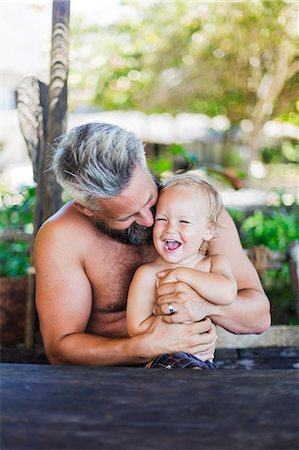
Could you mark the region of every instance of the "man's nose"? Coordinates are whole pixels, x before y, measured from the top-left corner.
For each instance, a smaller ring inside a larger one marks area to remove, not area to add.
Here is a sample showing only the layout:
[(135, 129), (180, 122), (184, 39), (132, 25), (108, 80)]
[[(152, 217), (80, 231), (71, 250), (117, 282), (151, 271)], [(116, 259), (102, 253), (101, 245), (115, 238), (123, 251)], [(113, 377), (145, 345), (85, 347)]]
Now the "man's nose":
[(154, 218), (152, 213), (150, 209), (148, 208), (143, 211), (139, 213), (139, 217), (138, 218), (135, 222), (136, 222), (136, 224), (143, 226), (148, 227), (152, 226), (154, 222)]

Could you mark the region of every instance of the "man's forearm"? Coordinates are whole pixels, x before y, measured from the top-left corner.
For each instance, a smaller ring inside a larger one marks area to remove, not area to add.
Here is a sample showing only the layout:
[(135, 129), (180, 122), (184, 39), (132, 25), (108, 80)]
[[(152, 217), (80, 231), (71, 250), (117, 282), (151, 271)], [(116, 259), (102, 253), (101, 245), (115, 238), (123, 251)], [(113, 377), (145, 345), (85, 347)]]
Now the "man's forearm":
[(231, 332), (238, 334), (263, 333), (271, 324), (270, 305), (266, 295), (259, 291), (246, 289), (238, 292), (238, 294), (234, 302), (229, 305), (221, 306), (211, 305), (211, 313), (209, 316), (213, 322)]
[(86, 365), (108, 366), (135, 365), (144, 363), (156, 355), (152, 355), (149, 344), (144, 336), (137, 336), (133, 338), (109, 338), (83, 333), (73, 333), (62, 338), (54, 344), (45, 347), (47, 357), (50, 363), (55, 364)]
[(174, 353), (178, 351), (184, 351), (188, 353), (203, 353), (212, 354), (216, 338), (215, 329), (210, 319), (203, 320), (199, 322), (184, 324), (167, 324), (160, 317), (156, 317), (147, 333), (130, 338), (109, 338), (92, 335), (84, 333), (73, 333), (65, 336), (58, 340), (45, 342), (46, 353), (49, 360), (52, 364), (90, 365), (107, 366), (135, 365), (144, 363), (163, 353)]

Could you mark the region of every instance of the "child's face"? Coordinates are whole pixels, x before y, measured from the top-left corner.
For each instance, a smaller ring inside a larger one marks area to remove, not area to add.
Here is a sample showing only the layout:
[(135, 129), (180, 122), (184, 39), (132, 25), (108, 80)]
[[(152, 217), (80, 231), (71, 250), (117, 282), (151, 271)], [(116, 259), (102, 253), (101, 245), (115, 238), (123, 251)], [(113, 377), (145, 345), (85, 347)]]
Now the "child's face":
[(207, 203), (201, 191), (189, 186), (174, 186), (168, 188), (160, 194), (156, 207), (155, 223), (153, 230), (153, 238), (154, 244), (160, 256), (166, 261), (170, 263), (192, 263), (192, 259), (197, 257), (200, 248), (204, 240), (208, 240), (212, 238), (213, 234), (213, 227), (208, 223), (207, 216)]

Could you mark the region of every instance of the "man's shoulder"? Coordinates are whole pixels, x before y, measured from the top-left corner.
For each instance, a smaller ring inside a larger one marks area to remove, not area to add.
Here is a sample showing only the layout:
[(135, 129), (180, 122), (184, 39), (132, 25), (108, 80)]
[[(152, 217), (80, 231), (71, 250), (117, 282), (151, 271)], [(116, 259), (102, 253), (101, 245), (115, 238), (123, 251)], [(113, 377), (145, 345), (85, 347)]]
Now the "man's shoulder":
[(218, 226), (214, 235), (211, 240), (206, 242), (206, 251), (208, 255), (223, 254), (223, 247), (229, 249), (235, 246), (240, 247), (240, 242), (238, 232), (235, 224), (232, 218), (227, 210), (224, 207), (218, 218)]
[(72, 220), (77, 216), (73, 201), (69, 201), (69, 202), (65, 204), (57, 211), (45, 221), (45, 224), (50, 223), (54, 223), (66, 221), (72, 219)]
[(86, 240), (95, 229), (95, 227), (88, 218), (76, 210), (76, 209), (71, 201), (61, 207), (57, 212), (47, 219), (38, 231), (37, 238), (54, 239), (71, 241), (75, 244), (77, 238), (82, 237), (82, 232)]

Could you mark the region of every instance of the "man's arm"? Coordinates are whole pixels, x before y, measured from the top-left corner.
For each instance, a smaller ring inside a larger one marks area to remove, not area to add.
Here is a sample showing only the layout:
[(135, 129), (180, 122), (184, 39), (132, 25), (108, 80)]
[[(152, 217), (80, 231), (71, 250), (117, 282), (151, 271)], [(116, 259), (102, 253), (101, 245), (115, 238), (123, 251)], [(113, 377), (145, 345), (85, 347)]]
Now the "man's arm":
[(77, 245), (70, 241), (69, 236), (73, 236), (72, 230), (62, 230), (57, 224), (49, 222), (45, 224), (39, 232), (35, 244), (36, 292), (36, 301), (44, 347), (49, 361), (56, 364), (81, 364), (85, 365), (100, 364), (109, 364), (136, 363), (146, 361), (146, 356), (141, 342), (136, 341), (134, 347), (129, 339), (112, 339), (96, 336), (85, 332), (92, 308), (92, 289), (84, 270)]
[(170, 323), (182, 320), (199, 320), (203, 317), (209, 316), (214, 323), (230, 331), (238, 334), (251, 333), (263, 333), (270, 325), (271, 321), (269, 300), (267, 299), (256, 271), (242, 248), (236, 227), (233, 221), (225, 209), (223, 210), (219, 219), (220, 226), (216, 237), (209, 242), (208, 252), (209, 256), (219, 254), (224, 255), (228, 260), (237, 283), (238, 293), (234, 301), (229, 305), (224, 306), (212, 304), (199, 295), (191, 288), (183, 283), (170, 283), (160, 286), (157, 291), (158, 292), (156, 314), (165, 314), (163, 305), (168, 302), (172, 302), (174, 306), (176, 306), (180, 313), (169, 316), (165, 315), (162, 319)]
[(35, 245), (36, 291), (36, 302), (44, 347), (49, 362), (56, 364), (96, 365), (131, 365), (144, 363), (164, 352), (172, 353), (181, 350), (192, 353), (209, 352), (215, 340), (215, 329), (210, 320), (195, 324), (178, 325), (170, 326), (158, 318), (155, 319), (147, 333), (133, 338), (110, 338), (88, 334), (86, 330), (92, 307), (92, 288), (86, 275), (76, 242), (85, 242), (80, 229), (81, 239), (77, 240), (72, 229), (59, 227), (55, 222), (50, 222), (43, 225), (38, 234)]
[(228, 258), (233, 273), (237, 282), (238, 290), (238, 294), (234, 302), (227, 306), (223, 307), (213, 306), (210, 316), (215, 323), (235, 333), (262, 333), (271, 325), (270, 306), (269, 301), (264, 291), (258, 275), (254, 267), (242, 248), (237, 229), (232, 219), (224, 208), (219, 219), (220, 227), (215, 240), (212, 240), (208, 250), (208, 254), (222, 254)]

